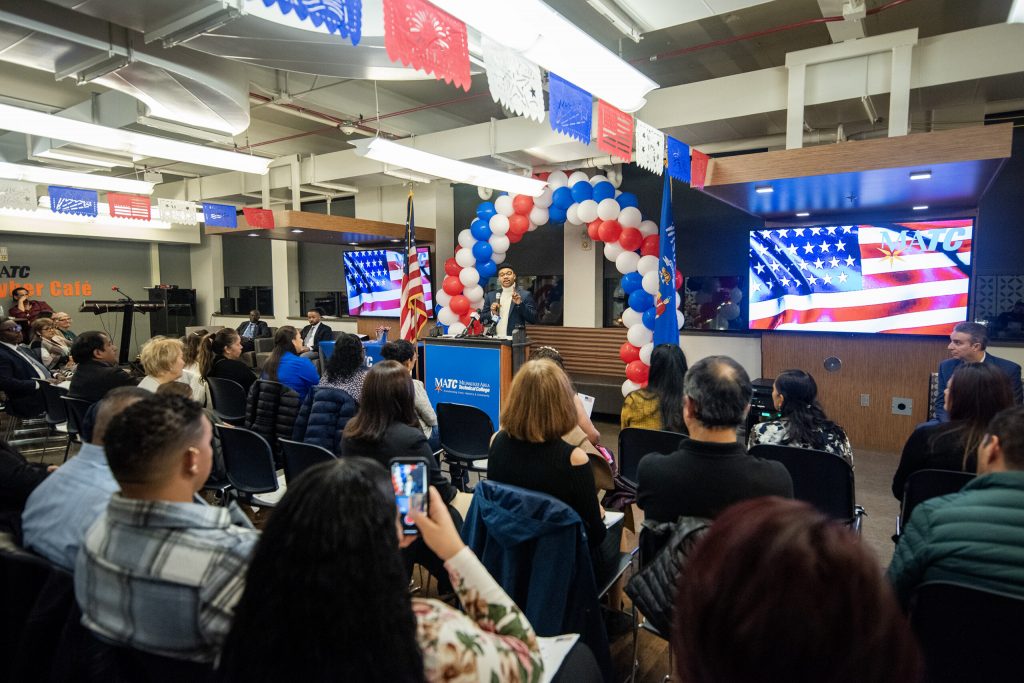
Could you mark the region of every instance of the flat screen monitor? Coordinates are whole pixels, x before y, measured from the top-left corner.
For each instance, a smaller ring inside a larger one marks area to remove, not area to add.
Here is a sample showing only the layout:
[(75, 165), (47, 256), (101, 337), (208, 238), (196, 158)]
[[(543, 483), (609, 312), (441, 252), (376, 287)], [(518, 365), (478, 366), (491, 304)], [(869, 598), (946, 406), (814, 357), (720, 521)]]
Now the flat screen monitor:
[(955, 324), (966, 320), (972, 255), (973, 218), (945, 220), (763, 229), (751, 232), (749, 244), (749, 328), (758, 330), (933, 335), (948, 335)]
[[(406, 257), (404, 250), (386, 249), (345, 251), (343, 257), (349, 316), (399, 317), (402, 281)], [(426, 310), (429, 317), (433, 317), (433, 306), (428, 247), (417, 247)]]

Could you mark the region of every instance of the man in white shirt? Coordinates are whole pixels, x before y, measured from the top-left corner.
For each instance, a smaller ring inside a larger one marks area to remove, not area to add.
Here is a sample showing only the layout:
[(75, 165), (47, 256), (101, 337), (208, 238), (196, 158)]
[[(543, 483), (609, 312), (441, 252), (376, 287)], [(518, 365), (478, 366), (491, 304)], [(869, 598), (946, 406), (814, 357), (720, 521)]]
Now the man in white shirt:
[(307, 313), (307, 317), (308, 325), (301, 330), (300, 335), (303, 341), (303, 346), (301, 356), (309, 358), (317, 358), (319, 355), (319, 343), (322, 341), (331, 341), (333, 338), (333, 331), (326, 324), (322, 322), (323, 311), (318, 308), (312, 308)]
[(22, 339), (22, 328), (17, 321), (10, 319), (0, 322), (0, 388), (8, 397), (7, 412), (18, 417), (35, 417), (46, 411), (42, 396), (35, 381), (36, 379), (54, 382), (52, 373), (35, 357), (27, 347), (20, 343)]
[(481, 315), (481, 322), (486, 326), (496, 322), (496, 336), (509, 336), (514, 329), (536, 321), (536, 307), (530, 293), (516, 286), (516, 274), (511, 264), (505, 263), (499, 267), (497, 275), (501, 290), (487, 293)]

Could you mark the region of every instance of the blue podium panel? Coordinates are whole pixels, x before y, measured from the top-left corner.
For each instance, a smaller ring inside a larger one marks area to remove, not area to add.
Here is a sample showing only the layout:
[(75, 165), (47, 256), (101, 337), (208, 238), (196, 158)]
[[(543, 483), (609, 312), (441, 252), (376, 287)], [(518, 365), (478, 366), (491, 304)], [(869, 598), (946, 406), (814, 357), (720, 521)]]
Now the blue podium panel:
[[(367, 368), (372, 367), (373, 364), (382, 360), (381, 353), (383, 342), (363, 342), (365, 353), (365, 364)], [(333, 354), (336, 343), (335, 341), (322, 341), (319, 346), (319, 351), (322, 363), (321, 367), (324, 367), (327, 361)]]
[(501, 378), (501, 346), (479, 347), (451, 346), (439, 344), (426, 344), (425, 349), (425, 386), (431, 403), (436, 411), (437, 404), (443, 402), (470, 405), (481, 409), (488, 414), (496, 428), (499, 424)]

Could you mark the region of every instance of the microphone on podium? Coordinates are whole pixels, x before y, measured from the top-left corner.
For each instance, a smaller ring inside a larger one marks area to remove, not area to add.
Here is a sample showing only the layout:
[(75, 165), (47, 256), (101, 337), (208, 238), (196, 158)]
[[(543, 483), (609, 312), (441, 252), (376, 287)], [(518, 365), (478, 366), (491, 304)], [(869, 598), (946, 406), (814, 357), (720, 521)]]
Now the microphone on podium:
[(110, 290), (117, 292), (123, 296), (131, 302), (135, 302), (135, 300), (129, 295), (121, 290), (118, 285), (113, 285)]

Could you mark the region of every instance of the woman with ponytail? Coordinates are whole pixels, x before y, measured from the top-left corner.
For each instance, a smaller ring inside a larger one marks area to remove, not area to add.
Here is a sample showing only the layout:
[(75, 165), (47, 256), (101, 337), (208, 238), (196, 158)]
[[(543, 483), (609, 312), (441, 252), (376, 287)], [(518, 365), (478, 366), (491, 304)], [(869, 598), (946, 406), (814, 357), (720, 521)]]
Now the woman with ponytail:
[(208, 334), (204, 337), (200, 346), (197, 359), (199, 370), (204, 381), (211, 377), (234, 381), (241, 385), (247, 394), (256, 377), (252, 370), (239, 360), (242, 353), (242, 345), (240, 335), (234, 330), (227, 327), (216, 332)]

